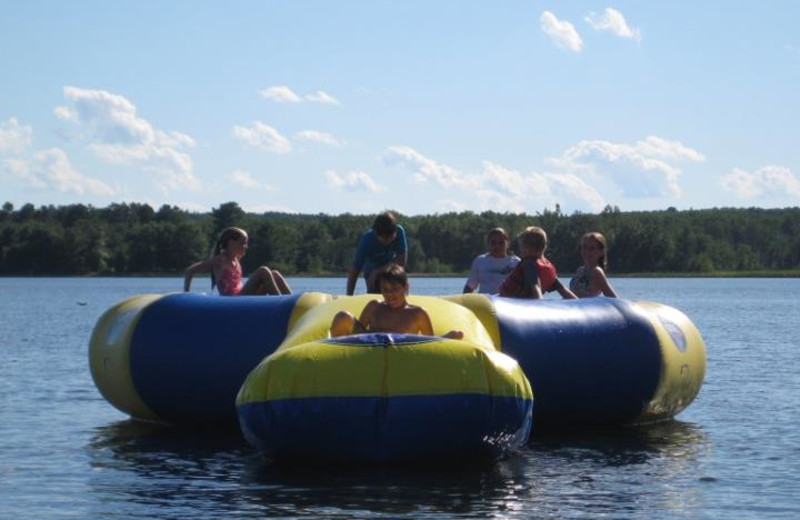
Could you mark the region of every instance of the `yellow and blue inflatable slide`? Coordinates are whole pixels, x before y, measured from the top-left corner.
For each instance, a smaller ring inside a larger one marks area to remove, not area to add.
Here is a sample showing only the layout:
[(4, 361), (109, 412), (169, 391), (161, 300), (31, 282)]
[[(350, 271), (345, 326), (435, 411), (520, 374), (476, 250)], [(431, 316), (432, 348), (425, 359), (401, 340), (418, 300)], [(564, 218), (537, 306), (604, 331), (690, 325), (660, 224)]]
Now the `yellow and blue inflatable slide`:
[(455, 328), (464, 331), (464, 339), (377, 333), (330, 338), (329, 327), (334, 314), (344, 309), (357, 315), (374, 295), (339, 297), (316, 292), (288, 296), (228, 298), (194, 294), (144, 295), (125, 300), (108, 310), (97, 323), (90, 344), (90, 368), (98, 389), (111, 404), (137, 418), (177, 423), (231, 424), (238, 420), (246, 439), (272, 459), (354, 462), (496, 456), (525, 444), (532, 428), (633, 424), (669, 418), (687, 407), (698, 393), (705, 373), (705, 348), (699, 332), (683, 313), (662, 304), (601, 298), (581, 300), (513, 300), (474, 294), (438, 297), (410, 296), (409, 301), (428, 310), (437, 336)]

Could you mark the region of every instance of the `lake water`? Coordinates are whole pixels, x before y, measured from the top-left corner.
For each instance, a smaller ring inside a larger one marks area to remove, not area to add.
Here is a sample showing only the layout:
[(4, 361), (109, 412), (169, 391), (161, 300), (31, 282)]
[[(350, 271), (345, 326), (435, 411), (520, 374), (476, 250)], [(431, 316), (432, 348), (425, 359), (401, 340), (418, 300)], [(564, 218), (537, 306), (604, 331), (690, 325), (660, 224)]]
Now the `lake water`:
[[(800, 343), (800, 279), (614, 279), (615, 289), (627, 299), (647, 299), (671, 305), (685, 312), (701, 330), (708, 349), (706, 381), (694, 403), (673, 421), (651, 426), (611, 432), (586, 431), (534, 438), (526, 449), (487, 467), (324, 469), (274, 467), (263, 459), (234, 431), (227, 433), (194, 432), (134, 422), (108, 404), (95, 389), (88, 368), (87, 344), (95, 322), (108, 307), (131, 295), (179, 291), (183, 280), (176, 278), (102, 279), (0, 279), (0, 519), (110, 518), (119, 519), (393, 518), (414, 519), (497, 518), (731, 519), (800, 518)], [(464, 280), (412, 278), (410, 287), (415, 294), (451, 294), (460, 292)], [(343, 294), (346, 280), (342, 279), (289, 279), (294, 289)], [(207, 280), (195, 280), (195, 291), (207, 290)]]

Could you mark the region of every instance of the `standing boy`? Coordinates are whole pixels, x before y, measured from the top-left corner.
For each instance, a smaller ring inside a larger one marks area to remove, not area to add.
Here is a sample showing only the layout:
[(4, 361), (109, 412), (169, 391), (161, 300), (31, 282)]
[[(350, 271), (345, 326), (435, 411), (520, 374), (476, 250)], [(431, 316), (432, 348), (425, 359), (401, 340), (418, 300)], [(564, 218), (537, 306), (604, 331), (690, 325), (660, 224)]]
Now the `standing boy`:
[(363, 270), (368, 293), (380, 293), (380, 289), (376, 280), (378, 272), (384, 267), (392, 263), (404, 267), (407, 261), (408, 249), (406, 234), (403, 226), (397, 224), (394, 215), (387, 211), (375, 217), (372, 228), (364, 233), (359, 240), (352, 266), (348, 273), (346, 295), (353, 295), (359, 274)]

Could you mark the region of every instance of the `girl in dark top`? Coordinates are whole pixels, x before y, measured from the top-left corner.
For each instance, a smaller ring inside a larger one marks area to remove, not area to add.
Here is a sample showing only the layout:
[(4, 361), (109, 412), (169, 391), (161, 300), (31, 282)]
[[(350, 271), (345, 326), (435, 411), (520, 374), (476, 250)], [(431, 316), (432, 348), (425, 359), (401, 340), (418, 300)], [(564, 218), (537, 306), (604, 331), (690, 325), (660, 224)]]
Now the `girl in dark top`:
[(570, 289), (580, 298), (593, 297), (601, 295), (617, 298), (617, 294), (610, 284), (605, 273), (607, 266), (606, 241), (603, 235), (598, 232), (585, 233), (581, 240), (580, 250), (584, 265), (578, 268), (575, 275), (570, 282)]

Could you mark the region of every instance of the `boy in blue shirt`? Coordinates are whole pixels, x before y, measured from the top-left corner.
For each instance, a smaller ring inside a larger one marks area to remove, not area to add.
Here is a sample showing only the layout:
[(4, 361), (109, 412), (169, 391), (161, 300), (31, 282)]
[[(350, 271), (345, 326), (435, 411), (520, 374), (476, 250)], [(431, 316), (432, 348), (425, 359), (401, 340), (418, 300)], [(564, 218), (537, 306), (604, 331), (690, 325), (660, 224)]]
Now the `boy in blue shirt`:
[(349, 270), (347, 281), (347, 295), (353, 295), (355, 290), (359, 273), (363, 271), (368, 293), (380, 293), (380, 288), (377, 282), (377, 275), (383, 267), (393, 263), (404, 267), (407, 261), (408, 251), (407, 237), (404, 228), (396, 223), (394, 215), (387, 211), (375, 217), (372, 228), (364, 233), (359, 240), (352, 266)]

